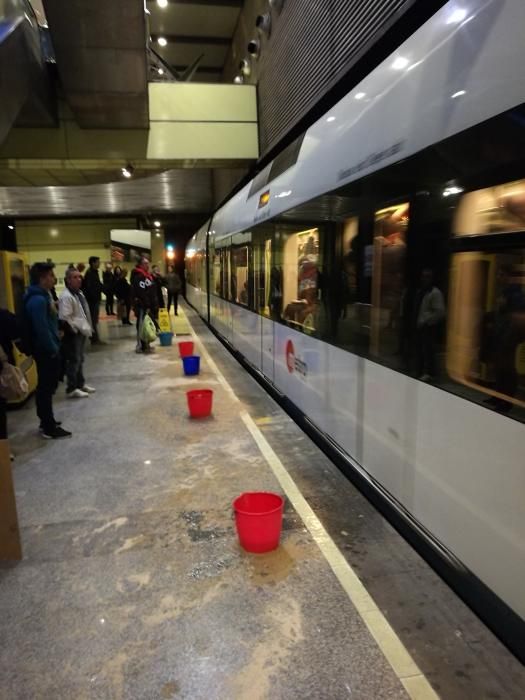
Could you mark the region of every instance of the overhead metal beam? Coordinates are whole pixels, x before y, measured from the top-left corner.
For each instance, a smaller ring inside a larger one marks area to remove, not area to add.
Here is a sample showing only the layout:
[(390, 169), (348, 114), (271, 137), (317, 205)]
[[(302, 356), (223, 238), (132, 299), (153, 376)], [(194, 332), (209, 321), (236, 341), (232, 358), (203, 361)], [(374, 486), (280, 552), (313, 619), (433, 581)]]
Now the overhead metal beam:
[(169, 34), (151, 34), (151, 38), (153, 42), (157, 42), (158, 38), (161, 37), (165, 38), (169, 44), (207, 45), (226, 46), (230, 46), (231, 42), (231, 38), (208, 36), (193, 36)]
[[(168, 0), (170, 5), (197, 5), (209, 7), (214, 6), (225, 7), (229, 7), (241, 9), (243, 5), (243, 0)], [(148, 5), (156, 5), (156, 0), (147, 0)]]

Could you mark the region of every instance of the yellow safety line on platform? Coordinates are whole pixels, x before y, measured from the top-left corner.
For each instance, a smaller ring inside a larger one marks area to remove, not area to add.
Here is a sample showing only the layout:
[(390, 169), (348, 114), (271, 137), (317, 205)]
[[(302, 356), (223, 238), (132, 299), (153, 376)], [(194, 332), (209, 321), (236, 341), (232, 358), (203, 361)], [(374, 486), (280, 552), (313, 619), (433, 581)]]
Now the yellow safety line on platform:
[[(303, 496), (282, 462), (250, 415), (245, 409), (241, 409), (240, 416), (279, 483), (285, 494), (318, 546), (342, 587), (345, 591), (383, 654), (393, 669), (411, 700), (439, 700), (439, 697), (417, 665), (402, 642), (379, 609), (353, 569), (341, 552)], [(219, 382), (236, 402), (240, 402), (234, 391), (192, 328), (192, 336), (209, 366), (216, 375)]]

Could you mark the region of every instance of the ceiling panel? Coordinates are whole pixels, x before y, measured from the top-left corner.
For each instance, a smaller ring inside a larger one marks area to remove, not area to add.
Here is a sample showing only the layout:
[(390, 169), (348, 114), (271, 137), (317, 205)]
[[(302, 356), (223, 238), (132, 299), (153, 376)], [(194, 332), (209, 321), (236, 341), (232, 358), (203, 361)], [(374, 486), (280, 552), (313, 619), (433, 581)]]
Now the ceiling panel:
[(172, 34), (196, 36), (206, 36), (231, 38), (235, 30), (240, 11), (240, 7), (216, 6), (210, 7), (205, 5), (193, 4), (172, 4), (163, 10), (158, 7), (156, 2), (148, 2), (148, 8), (151, 12), (150, 19), (150, 32), (154, 34)]

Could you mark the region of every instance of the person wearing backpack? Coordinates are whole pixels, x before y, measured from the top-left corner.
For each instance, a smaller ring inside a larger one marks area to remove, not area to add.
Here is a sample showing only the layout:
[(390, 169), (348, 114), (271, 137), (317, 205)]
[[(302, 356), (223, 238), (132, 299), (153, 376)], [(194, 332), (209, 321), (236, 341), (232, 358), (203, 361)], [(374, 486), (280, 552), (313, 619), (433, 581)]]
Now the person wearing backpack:
[(103, 285), (99, 277), (100, 258), (92, 255), (89, 259), (89, 267), (84, 276), (82, 286), (82, 290), (89, 306), (93, 330), (93, 334), (91, 338), (91, 343), (96, 344), (100, 343), (98, 332), (99, 311), (103, 288)]
[(178, 296), (182, 287), (181, 277), (177, 273), (173, 265), (168, 265), (167, 272), (165, 279), (168, 292), (167, 307), (168, 315), (173, 302), (175, 315), (178, 315)]
[(132, 275), (132, 287), (133, 305), (137, 321), (137, 338), (136, 353), (147, 353), (153, 350), (148, 342), (142, 339), (142, 326), (147, 313), (153, 320), (157, 312), (158, 305), (157, 294), (157, 287), (153, 276), (149, 270), (149, 259), (143, 256), (134, 269)]
[(38, 383), (36, 391), (36, 404), (37, 414), (40, 420), (40, 429), (45, 439), (58, 439), (71, 437), (71, 433), (61, 428), (60, 423), (55, 420), (53, 409), (53, 397), (58, 385), (61, 364), (60, 355), (60, 344), (58, 328), (58, 314), (50, 293), (54, 285), (54, 265), (50, 263), (36, 263), (31, 267), (30, 274), (31, 284), (24, 297), (24, 323), (29, 331), (32, 353), (37, 367), (38, 377)]

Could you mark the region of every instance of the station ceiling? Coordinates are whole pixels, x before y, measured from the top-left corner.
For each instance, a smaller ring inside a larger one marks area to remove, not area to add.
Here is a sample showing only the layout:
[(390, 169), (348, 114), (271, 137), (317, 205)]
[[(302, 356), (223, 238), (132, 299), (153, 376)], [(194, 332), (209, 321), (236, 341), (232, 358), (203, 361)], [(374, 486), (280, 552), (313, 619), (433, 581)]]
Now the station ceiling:
[(146, 212), (209, 212), (212, 208), (212, 198), (213, 186), (211, 169), (202, 169), (171, 170), (145, 178), (113, 183), (76, 186), (20, 187), (0, 187), (0, 210), (3, 216), (15, 218), (69, 216), (91, 216), (125, 214), (142, 214)]

